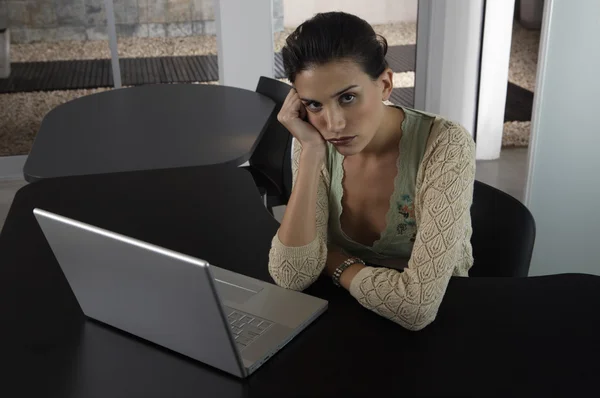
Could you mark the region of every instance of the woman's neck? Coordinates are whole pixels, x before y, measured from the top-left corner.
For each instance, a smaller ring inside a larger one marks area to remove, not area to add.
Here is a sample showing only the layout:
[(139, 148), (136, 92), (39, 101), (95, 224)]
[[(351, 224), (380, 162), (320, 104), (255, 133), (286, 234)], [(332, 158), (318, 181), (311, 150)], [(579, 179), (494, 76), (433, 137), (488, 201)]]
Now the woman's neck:
[(395, 107), (382, 104), (383, 108), (383, 114), (382, 121), (379, 128), (370, 142), (360, 153), (361, 156), (368, 157), (380, 157), (392, 151), (397, 151), (402, 134), (402, 130), (401, 126), (405, 116), (403, 110)]

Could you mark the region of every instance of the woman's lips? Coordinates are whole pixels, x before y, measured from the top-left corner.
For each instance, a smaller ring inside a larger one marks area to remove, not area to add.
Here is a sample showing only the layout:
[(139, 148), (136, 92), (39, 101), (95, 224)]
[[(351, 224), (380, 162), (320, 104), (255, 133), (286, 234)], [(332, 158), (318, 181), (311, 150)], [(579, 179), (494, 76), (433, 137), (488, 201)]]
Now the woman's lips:
[(357, 136), (353, 136), (349, 137), (344, 137), (337, 139), (333, 139), (327, 140), (334, 145), (339, 146), (347, 145), (351, 143), (354, 139)]

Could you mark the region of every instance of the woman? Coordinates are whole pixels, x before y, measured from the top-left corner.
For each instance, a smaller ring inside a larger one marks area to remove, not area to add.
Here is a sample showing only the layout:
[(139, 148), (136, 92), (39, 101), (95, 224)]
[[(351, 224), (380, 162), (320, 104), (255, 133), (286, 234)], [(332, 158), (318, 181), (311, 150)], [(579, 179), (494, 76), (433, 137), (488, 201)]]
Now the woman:
[(402, 107), (384, 105), (393, 89), (393, 73), (385, 61), (387, 43), (366, 21), (347, 13), (333, 12), (317, 15), (300, 26), (289, 36), (282, 52), (286, 72), (293, 85), (277, 118), (294, 135), (293, 166), (293, 190), (280, 227), (272, 242), (268, 271), (279, 286), (303, 291), (324, 272), (332, 277), (335, 284), (346, 289), (365, 307), (411, 330), (420, 330), (434, 320), (451, 276), (467, 276), (472, 263), (470, 210), (475, 170), (474, 143), (469, 133), (461, 126), (437, 116)]

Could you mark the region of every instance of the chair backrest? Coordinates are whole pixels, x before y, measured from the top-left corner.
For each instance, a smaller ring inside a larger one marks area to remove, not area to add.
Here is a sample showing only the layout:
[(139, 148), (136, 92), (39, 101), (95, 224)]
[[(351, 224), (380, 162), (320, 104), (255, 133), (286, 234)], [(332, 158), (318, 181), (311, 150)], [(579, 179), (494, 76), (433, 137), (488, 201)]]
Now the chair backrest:
[(283, 82), (262, 76), (255, 91), (270, 98), (277, 104), (268, 125), (260, 141), (252, 155), (249, 161), (250, 165), (259, 170), (269, 178), (272, 182), (276, 184), (280, 191), (287, 201), (291, 193), (291, 150), (292, 136), (286, 128), (277, 120), (277, 116), (291, 88), (291, 86)]
[(473, 249), (474, 263), (469, 273), (470, 276), (524, 276), (528, 275), (535, 239), (536, 229), (534, 218), (528, 209), (519, 201), (506, 193), (479, 181), (475, 181), (473, 201), (471, 213), (473, 232), (471, 241)]

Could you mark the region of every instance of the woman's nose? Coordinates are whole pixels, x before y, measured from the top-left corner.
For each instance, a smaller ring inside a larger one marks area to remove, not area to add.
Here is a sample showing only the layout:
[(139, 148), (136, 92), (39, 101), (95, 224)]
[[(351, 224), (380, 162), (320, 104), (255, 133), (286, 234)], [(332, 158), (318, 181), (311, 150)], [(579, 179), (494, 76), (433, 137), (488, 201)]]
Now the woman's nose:
[(334, 133), (340, 133), (345, 127), (345, 119), (343, 113), (335, 110), (327, 111), (327, 128), (329, 132)]

